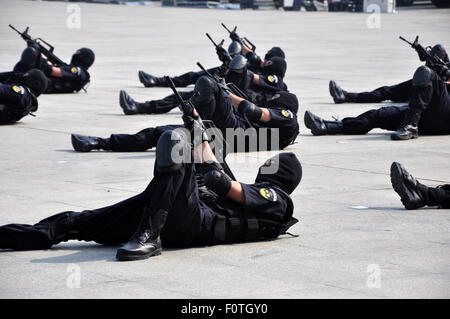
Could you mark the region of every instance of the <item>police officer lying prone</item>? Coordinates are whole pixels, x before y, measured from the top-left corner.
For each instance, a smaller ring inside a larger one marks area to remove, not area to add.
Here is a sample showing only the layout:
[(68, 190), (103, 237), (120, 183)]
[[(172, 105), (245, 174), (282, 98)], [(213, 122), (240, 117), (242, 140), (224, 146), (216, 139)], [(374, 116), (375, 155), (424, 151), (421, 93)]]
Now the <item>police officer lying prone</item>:
[[(0, 248), (13, 250), (47, 249), (65, 240), (93, 241), (105, 245), (118, 245), (126, 243), (117, 250), (116, 258), (120, 261), (139, 260), (160, 254), (163, 246), (186, 247), (274, 239), (283, 234), (298, 221), (293, 217), (294, 206), (290, 195), (301, 181), (302, 167), (294, 153), (282, 153), (271, 158), (259, 170), (254, 183), (248, 184), (233, 180), (224, 172), (208, 144), (209, 139), (203, 128), (194, 118), (185, 119), (185, 128), (202, 127), (201, 139), (197, 143), (189, 140), (184, 134), (169, 130), (162, 134), (157, 144), (153, 179), (142, 193), (107, 207), (79, 212), (69, 211), (57, 214), (42, 220), (35, 225), (11, 224), (0, 227)], [(192, 151), (198, 166), (184, 156)], [(179, 154), (183, 160), (176, 160), (171, 155), (173, 153)], [(203, 180), (201, 188), (197, 180)]]
[(444, 82), (442, 78), (449, 78), (450, 74), (448, 69), (442, 69), (440, 75), (426, 66), (421, 66), (415, 72), (412, 80), (412, 84), (409, 96), (409, 104), (405, 106), (390, 106), (368, 111), (356, 117), (351, 117), (345, 118), (341, 121), (326, 121), (315, 115), (309, 111), (305, 112), (304, 119), (306, 127), (310, 129), (313, 135), (348, 134), (365, 134), (375, 128), (380, 128), (395, 131), (390, 137), (394, 140), (405, 140), (418, 138), (419, 134), (434, 135), (445, 135), (450, 134), (450, 96), (446, 86), (448, 82)]
[[(211, 120), (220, 131), (224, 139), (229, 143), (233, 143), (232, 148), (227, 151), (249, 151), (282, 149), (293, 143), (299, 132), (299, 126), (297, 121), (298, 99), (294, 94), (287, 92), (276, 92), (263, 108), (258, 106), (231, 93), (207, 76), (202, 76), (197, 80), (191, 100), (204, 120)], [(102, 138), (72, 134), (72, 145), (76, 151), (86, 152), (98, 149), (117, 151), (145, 151), (155, 146), (159, 138), (164, 131), (176, 128), (180, 125), (166, 125), (153, 128), (147, 128), (135, 134), (113, 134), (108, 138)], [(237, 129), (241, 129), (241, 132), (249, 132), (253, 135), (241, 137), (245, 140), (238, 140), (240, 134), (235, 134)], [(264, 145), (259, 143), (265, 137), (268, 142)], [(256, 140), (250, 142), (252, 137)], [(246, 131), (253, 128), (253, 131)]]

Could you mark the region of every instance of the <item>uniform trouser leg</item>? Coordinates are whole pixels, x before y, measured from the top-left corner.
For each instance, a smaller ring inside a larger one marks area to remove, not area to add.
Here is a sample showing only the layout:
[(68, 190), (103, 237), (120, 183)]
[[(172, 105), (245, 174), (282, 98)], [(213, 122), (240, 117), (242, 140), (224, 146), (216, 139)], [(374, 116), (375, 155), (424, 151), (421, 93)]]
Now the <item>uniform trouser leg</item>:
[[(78, 212), (65, 212), (57, 214), (45, 219), (34, 225), (18, 224), (5, 225), (0, 227), (0, 248), (10, 248), (18, 250), (47, 249), (63, 240), (72, 239), (87, 241), (94, 241), (101, 244), (116, 245), (127, 242), (136, 230), (144, 214), (144, 208), (149, 206), (156, 209), (166, 209), (169, 213), (166, 224), (162, 232), (162, 238), (166, 240), (166, 244), (189, 245), (194, 239), (198, 238), (201, 231), (201, 212), (199, 206), (198, 191), (195, 176), (195, 171), (192, 164), (185, 164), (179, 171), (168, 173), (159, 173), (155, 171), (154, 177), (144, 192), (113, 205), (97, 209)], [(70, 218), (70, 227), (60, 226)], [(69, 235), (75, 231), (76, 235)]]
[[(206, 73), (202, 71), (197, 71), (199, 72), (188, 72), (176, 77), (171, 77), (172, 81), (176, 87), (185, 87), (189, 85), (195, 84), (198, 78), (204, 75), (206, 75)], [(211, 74), (213, 74), (217, 71), (218, 67), (217, 67), (206, 70)]]
[(134, 152), (145, 151), (152, 148), (156, 146), (158, 140), (162, 133), (167, 130), (171, 130), (182, 127), (184, 126), (180, 125), (167, 125), (165, 126), (158, 126), (154, 128), (147, 128), (135, 134), (112, 134), (109, 139), (110, 145), (112, 151), (121, 152)]
[[(168, 112), (179, 105), (179, 104), (174, 94), (172, 94), (162, 99), (147, 101), (143, 103), (138, 103), (138, 108), (140, 113), (149, 114), (160, 114)], [(193, 95), (194, 91), (190, 91), (186, 92), (179, 92), (183, 99), (188, 99)]]
[(408, 101), (408, 97), (410, 90), (412, 86), (412, 80), (408, 80), (399, 84), (391, 86), (384, 86), (370, 92), (351, 93), (347, 93), (346, 95), (348, 102), (359, 103), (378, 103), (383, 101), (390, 100), (394, 102), (404, 102)]
[(375, 128), (380, 128), (393, 131), (397, 130), (401, 125), (408, 110), (408, 106), (403, 106), (399, 107), (395, 106), (389, 106), (376, 109), (370, 110), (356, 117), (349, 117), (342, 120), (344, 134), (365, 134)]

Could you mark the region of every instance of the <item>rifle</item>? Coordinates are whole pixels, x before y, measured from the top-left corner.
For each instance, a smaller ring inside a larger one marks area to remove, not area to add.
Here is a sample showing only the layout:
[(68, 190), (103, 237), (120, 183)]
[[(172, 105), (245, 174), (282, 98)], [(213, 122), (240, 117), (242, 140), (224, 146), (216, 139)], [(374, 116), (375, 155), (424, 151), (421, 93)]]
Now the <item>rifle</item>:
[[(29, 27), (26, 28), (24, 32), (22, 32), (18, 31), (15, 27), (10, 24), (9, 23), (9, 27), (18, 33), (25, 41), (29, 41), (33, 42), (37, 44), (41, 53), (44, 54), (51, 63), (57, 65), (67, 65), (65, 62), (60, 59), (53, 53), (54, 49), (54, 47), (44, 40), (40, 38), (34, 39), (28, 34)], [(47, 47), (43, 46), (44, 43)]]
[(251, 49), (254, 53), (256, 49), (256, 47), (248, 38), (244, 37), (241, 38), (236, 32), (237, 28), (237, 26), (236, 25), (232, 31), (230, 31), (223, 22), (221, 24), (228, 32), (231, 40), (236, 41), (242, 44), (243, 44), (249, 48), (251, 48)]
[(409, 44), (414, 49), (415, 49), (418, 54), (421, 61), (425, 61), (428, 66), (438, 73), (442, 80), (446, 81), (450, 78), (450, 74), (448, 66), (443, 60), (436, 55), (432, 56), (430, 53), (429, 46), (425, 48), (418, 43), (419, 36), (416, 37), (413, 43), (408, 41), (401, 36), (399, 38)]
[[(205, 120), (203, 121), (200, 116), (194, 116), (194, 112), (195, 107), (190, 100), (184, 100), (180, 95), (176, 89), (174, 84), (169, 76), (164, 76), (166, 82), (172, 90), (177, 100), (180, 104), (180, 108), (183, 112), (183, 116), (190, 116), (200, 123), (199, 124), (205, 128), (211, 128), (216, 130), (217, 134), (221, 134), (220, 130), (216, 128), (216, 127), (213, 121)], [(227, 142), (224, 139), (222, 135), (221, 137), (225, 144), (223, 145), (218, 145), (223, 148), (214, 148), (215, 153), (219, 151), (222, 159), (224, 160), (220, 163), (225, 172), (232, 180), (236, 180), (231, 170), (225, 160), (227, 146)], [(199, 172), (199, 170), (196, 171)]]
[(250, 99), (247, 94), (243, 92), (240, 88), (233, 83), (225, 83), (223, 79), (216, 74), (212, 75), (209, 71), (207, 71), (198, 61), (197, 64), (202, 71), (207, 75), (210, 77), (220, 85), (231, 92), (232, 93), (237, 96), (245, 99), (250, 101)]
[(228, 52), (222, 47), (220, 46), (222, 46), (224, 42), (223, 38), (222, 41), (218, 44), (217, 45), (213, 39), (212, 39), (208, 33), (206, 33), (206, 35), (213, 44), (215, 46), (217, 55), (218, 55), (220, 61), (222, 61), (224, 65), (228, 65), (228, 64), (232, 59)]

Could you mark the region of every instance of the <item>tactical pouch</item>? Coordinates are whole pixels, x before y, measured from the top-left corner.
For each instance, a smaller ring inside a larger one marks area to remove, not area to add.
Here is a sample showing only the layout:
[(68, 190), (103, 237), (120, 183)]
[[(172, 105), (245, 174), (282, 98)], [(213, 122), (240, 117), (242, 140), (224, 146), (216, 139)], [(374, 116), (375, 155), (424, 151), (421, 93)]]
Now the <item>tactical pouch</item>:
[(258, 219), (251, 213), (246, 212), (245, 216), (235, 217), (227, 217), (223, 215), (217, 215), (215, 220), (214, 229), (214, 239), (222, 243), (254, 241), (262, 239), (273, 239), (283, 234), (293, 225), (299, 221), (293, 217), (286, 223), (281, 223), (265, 219)]

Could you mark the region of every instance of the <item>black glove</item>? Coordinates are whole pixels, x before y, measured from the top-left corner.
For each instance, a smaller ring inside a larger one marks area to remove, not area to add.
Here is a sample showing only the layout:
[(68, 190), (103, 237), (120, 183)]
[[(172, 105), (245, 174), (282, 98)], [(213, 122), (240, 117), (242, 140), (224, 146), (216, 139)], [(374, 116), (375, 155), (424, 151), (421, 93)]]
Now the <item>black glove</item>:
[(241, 45), (243, 44), (241, 39), (236, 32), (231, 32), (230, 35), (230, 37), (232, 41), (236, 41), (240, 43)]
[(192, 143), (194, 147), (206, 141), (210, 142), (211, 138), (208, 134), (207, 135), (206, 129), (201, 120), (199, 117), (195, 118), (189, 115), (183, 115), (182, 117), (184, 124), (185, 128), (189, 130), (191, 135), (191, 143)]
[(227, 51), (222, 47), (217, 47), (216, 50), (218, 56), (220, 61), (222, 61), (224, 63), (229, 63), (227, 62), (231, 61), (231, 57)]

